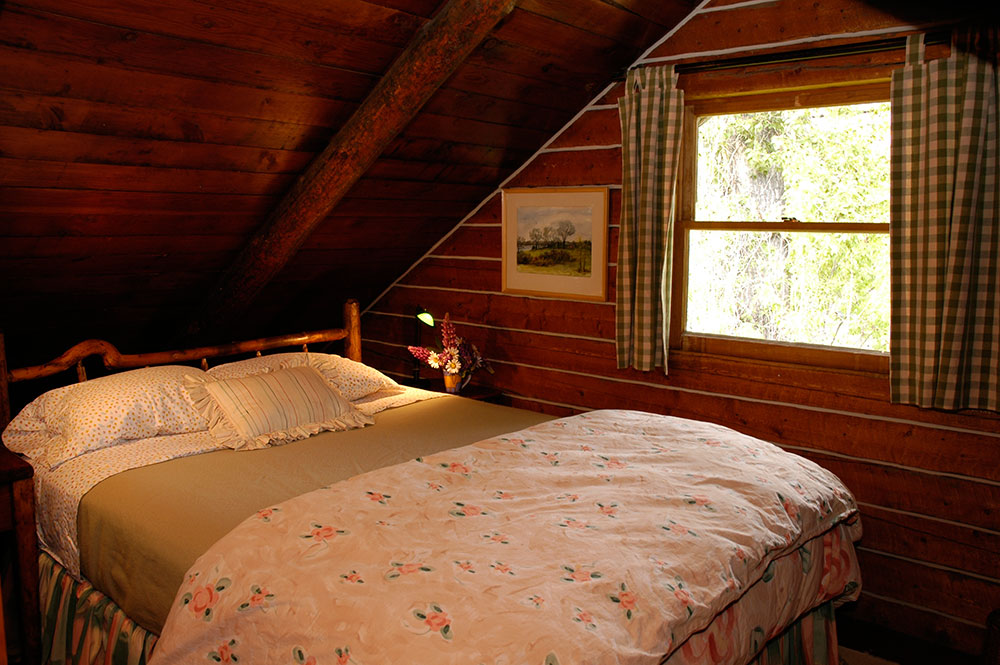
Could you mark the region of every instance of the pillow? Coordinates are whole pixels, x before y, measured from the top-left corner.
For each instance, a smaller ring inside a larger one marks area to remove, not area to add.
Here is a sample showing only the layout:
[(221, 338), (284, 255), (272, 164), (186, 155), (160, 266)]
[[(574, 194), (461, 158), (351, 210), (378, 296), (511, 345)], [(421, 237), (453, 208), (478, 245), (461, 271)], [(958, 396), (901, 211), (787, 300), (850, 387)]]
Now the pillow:
[(206, 430), (207, 423), (196, 408), (185, 386), (185, 376), (204, 373), (195, 368), (180, 366), (157, 366), (118, 373), (51, 390), (36, 398), (15, 417), (3, 433), (3, 442), (10, 450), (24, 454), (53, 468), (84, 453), (129, 441), (164, 435), (189, 433)]
[(375, 369), (362, 363), (335, 355), (320, 353), (300, 353), (271, 354), (225, 364), (209, 369), (208, 375), (216, 379), (229, 379), (291, 366), (309, 365), (314, 367), (350, 401), (355, 401), (383, 389), (393, 389), (402, 393), (405, 389), (389, 377)]
[(313, 367), (303, 365), (235, 378), (218, 380), (208, 376), (191, 376), (186, 384), (197, 407), (209, 423), (209, 431), (218, 444), (234, 449), (252, 450), (265, 447), (272, 443), (284, 443), (304, 438), (321, 431), (351, 429), (373, 423), (374, 419), (359, 412)]

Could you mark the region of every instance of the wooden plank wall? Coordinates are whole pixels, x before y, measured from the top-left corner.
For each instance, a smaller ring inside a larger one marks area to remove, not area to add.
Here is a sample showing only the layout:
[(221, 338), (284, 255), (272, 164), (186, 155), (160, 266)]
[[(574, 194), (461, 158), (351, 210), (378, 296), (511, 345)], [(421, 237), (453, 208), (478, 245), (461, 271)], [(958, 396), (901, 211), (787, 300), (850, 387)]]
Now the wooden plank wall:
[[(245, 0), (212, 4), (197, 0), (15, 0), (0, 3), (0, 285), (0, 309), (14, 364), (38, 363), (86, 337), (113, 339), (124, 348), (142, 350), (175, 343), (175, 334), (297, 176), (351, 114), (442, 2), (438, 0)], [(252, 315), (241, 320), (242, 336), (326, 327), (333, 323), (315, 301), (353, 297), (368, 303), (541, 145), (615, 74), (690, 10), (691, 0), (645, 0), (622, 6), (597, 0), (559, 1), (523, 0), (434, 96), (255, 302)]]
[[(602, 303), (507, 295), (501, 292), (501, 202), (496, 192), (390, 289), (363, 316), (366, 361), (404, 378), (412, 366), (404, 346), (413, 342), (412, 310), (418, 303), (440, 316), (449, 311), (461, 334), (475, 342), (491, 360), (496, 374), (479, 374), (476, 380), (501, 387), (515, 406), (562, 415), (598, 408), (632, 408), (716, 422), (777, 443), (834, 471), (853, 490), (862, 508), (864, 533), (858, 549), (864, 578), (862, 599), (845, 610), (853, 617), (970, 654), (980, 653), (987, 613), (1000, 606), (1000, 423), (998, 415), (944, 413), (890, 404), (887, 375), (829, 370), (677, 352), (670, 359), (670, 375), (616, 369), (614, 354), (614, 291), (621, 178), (620, 139), (616, 102), (621, 85), (594, 101), (504, 186), (508, 187), (607, 186), (611, 189), (609, 295)], [(721, 35), (734, 26), (754, 24), (738, 7), (732, 13), (720, 11), (694, 17), (689, 25)], [(648, 58), (709, 50), (686, 27)], [(842, 32), (884, 31), (892, 19), (858, 7)], [(844, 65), (842, 78), (857, 80), (859, 69), (874, 68), (863, 80), (885, 75), (887, 56), (872, 56), (876, 60)], [(780, 25), (783, 41), (808, 36), (818, 44), (815, 26)], [(711, 89), (722, 78), (741, 79), (731, 72), (689, 82), (692, 96)], [(816, 75), (815, 69), (791, 66), (774, 75), (785, 82)], [(779, 8), (791, 11), (796, 0), (784, 0)]]

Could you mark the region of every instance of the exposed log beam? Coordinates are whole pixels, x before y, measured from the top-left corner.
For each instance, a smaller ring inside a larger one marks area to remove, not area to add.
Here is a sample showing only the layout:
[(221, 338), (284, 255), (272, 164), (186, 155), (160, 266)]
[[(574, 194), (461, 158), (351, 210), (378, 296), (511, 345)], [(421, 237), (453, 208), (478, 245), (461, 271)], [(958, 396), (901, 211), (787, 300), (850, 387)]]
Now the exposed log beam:
[(312, 232), (370, 167), (387, 146), (406, 126), (434, 93), (513, 7), (516, 0), (449, 0), (436, 16), (421, 29), (349, 120), (344, 124), (321, 154), (313, 161), (271, 213), (209, 293), (205, 303), (187, 329), (188, 335), (197, 336), (214, 327), (225, 326), (244, 311), (266, 285), (290, 260)]

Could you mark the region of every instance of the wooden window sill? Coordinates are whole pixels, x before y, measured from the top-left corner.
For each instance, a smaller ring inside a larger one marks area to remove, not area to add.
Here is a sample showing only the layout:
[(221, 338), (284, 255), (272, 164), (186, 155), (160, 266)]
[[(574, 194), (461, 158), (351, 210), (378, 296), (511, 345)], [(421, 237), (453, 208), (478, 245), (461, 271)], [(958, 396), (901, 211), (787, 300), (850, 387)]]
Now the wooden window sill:
[(681, 337), (681, 344), (671, 350), (702, 354), (739, 361), (755, 361), (795, 365), (801, 368), (811, 368), (827, 370), (841, 370), (888, 376), (889, 366), (889, 354), (880, 352), (780, 342), (751, 340), (717, 335), (684, 333)]

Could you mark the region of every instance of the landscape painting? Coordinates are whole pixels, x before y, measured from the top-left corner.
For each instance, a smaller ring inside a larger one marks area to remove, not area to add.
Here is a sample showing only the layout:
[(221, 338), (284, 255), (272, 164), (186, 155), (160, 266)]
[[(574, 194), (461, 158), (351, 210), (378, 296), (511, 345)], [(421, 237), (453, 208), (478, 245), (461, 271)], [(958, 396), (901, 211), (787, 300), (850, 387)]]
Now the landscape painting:
[(510, 292), (592, 300), (605, 298), (607, 203), (607, 190), (603, 188), (568, 188), (564, 189), (524, 189), (503, 191), (504, 250), (503, 255), (504, 292)]
[(592, 228), (593, 208), (589, 206), (559, 207), (545, 206), (524, 206), (517, 209), (517, 242), (516, 271), (521, 272), (589, 277), (592, 270)]

